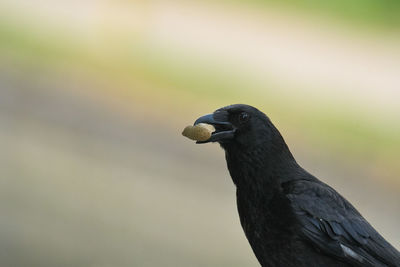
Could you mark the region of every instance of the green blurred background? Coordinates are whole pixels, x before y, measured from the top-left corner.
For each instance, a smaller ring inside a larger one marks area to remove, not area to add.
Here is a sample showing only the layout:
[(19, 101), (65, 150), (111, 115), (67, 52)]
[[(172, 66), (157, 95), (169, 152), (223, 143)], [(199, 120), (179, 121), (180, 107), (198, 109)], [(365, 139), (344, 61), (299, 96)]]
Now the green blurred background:
[(400, 248), (400, 161), (400, 3), (396, 0), (348, 0), (338, 1), (310, 0), (131, 1), (1, 0), (0, 9), (0, 266), (249, 266), (258, 266), (240, 226), (235, 203), (235, 190), (225, 166), (223, 151), (216, 145), (197, 145), (181, 136), (181, 130), (199, 116), (231, 103), (245, 103), (255, 105), (267, 114), (280, 130), (301, 165), (321, 179), (334, 187), (355, 205), (383, 236), (395, 246)]

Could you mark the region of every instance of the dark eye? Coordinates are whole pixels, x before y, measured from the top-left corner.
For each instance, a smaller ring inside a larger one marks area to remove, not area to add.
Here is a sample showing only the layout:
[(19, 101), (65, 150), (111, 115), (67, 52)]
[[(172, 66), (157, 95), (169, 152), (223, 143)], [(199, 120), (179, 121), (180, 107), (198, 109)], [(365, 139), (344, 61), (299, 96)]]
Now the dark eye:
[(238, 117), (239, 123), (241, 123), (242, 124), (247, 122), (249, 118), (249, 114), (245, 112), (241, 112), (243, 113), (240, 113)]

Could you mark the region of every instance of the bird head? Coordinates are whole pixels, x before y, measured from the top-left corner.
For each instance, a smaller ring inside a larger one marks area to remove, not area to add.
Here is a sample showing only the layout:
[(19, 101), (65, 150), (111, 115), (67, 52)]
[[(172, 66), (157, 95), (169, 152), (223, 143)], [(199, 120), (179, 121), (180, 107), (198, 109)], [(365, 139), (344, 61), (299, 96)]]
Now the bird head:
[(251, 106), (242, 104), (235, 104), (218, 109), (214, 113), (203, 116), (199, 118), (195, 121), (194, 125), (201, 123), (211, 124), (216, 128), (209, 139), (205, 141), (198, 141), (199, 144), (213, 142), (217, 142), (225, 149), (234, 146), (244, 146), (249, 147), (256, 146), (271, 140), (271, 133), (276, 130), (266, 115), (257, 109)]

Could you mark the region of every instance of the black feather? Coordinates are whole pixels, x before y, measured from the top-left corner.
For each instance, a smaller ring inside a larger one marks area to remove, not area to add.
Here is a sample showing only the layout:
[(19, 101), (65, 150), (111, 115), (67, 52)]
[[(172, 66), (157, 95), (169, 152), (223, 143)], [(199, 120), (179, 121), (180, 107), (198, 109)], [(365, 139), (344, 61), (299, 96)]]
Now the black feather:
[(279, 132), (266, 115), (251, 106), (243, 105), (233, 105), (217, 110), (214, 114), (214, 120), (221, 120), (231, 125), (230, 130), (235, 132), (234, 138), (219, 141), (225, 152), (229, 172), (237, 189), (237, 204), (242, 226), (253, 250), (262, 266), (400, 266), (400, 253), (383, 238), (360, 214), (351, 204), (333, 189), (310, 174), (298, 165)]

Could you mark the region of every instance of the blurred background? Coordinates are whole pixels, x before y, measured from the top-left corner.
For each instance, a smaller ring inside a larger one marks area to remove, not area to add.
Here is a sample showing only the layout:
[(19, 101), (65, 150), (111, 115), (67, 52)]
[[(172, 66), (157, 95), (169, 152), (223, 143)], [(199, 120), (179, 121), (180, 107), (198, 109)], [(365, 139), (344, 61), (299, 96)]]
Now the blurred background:
[(0, 0), (0, 266), (111, 266), (259, 266), (241, 229), (236, 209), (235, 190), (226, 168), (223, 151), (216, 145), (199, 145), (181, 136), (182, 129), (200, 116), (228, 104), (243, 103), (254, 105), (266, 113), (280, 130), (298, 161), (306, 169), (335, 188), (356, 206), (380, 233), (396, 247), (400, 249), (400, 161), (400, 2), (396, 0), (302, 0), (128, 1), (90, 0), (78, 1), (56, 0)]

